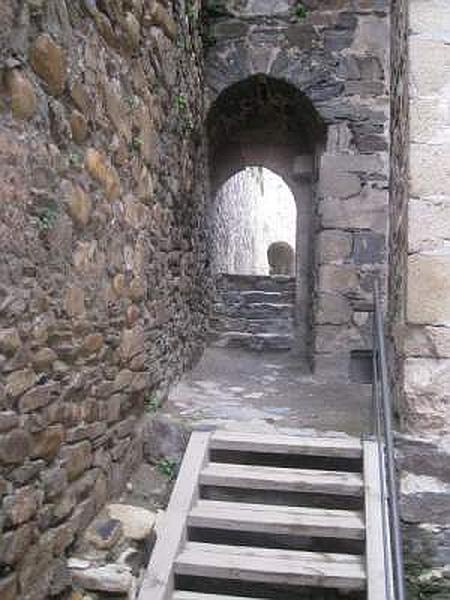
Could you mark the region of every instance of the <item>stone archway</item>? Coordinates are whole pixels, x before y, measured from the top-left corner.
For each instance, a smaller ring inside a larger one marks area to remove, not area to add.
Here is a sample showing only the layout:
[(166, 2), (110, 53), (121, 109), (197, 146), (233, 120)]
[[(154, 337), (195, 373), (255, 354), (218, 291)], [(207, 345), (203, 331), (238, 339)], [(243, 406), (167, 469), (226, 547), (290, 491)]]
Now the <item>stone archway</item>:
[(296, 332), (296, 350), (301, 358), (309, 361), (312, 354), (312, 335), (313, 321), (312, 317), (314, 217), (314, 170), (320, 153), (325, 144), (326, 132), (325, 124), (308, 98), (291, 84), (259, 74), (238, 82), (222, 92), (210, 108), (207, 121), (211, 186), (213, 195), (229, 177), (248, 166), (260, 166), (269, 169), (280, 176), (292, 191), (297, 209), (296, 259), (295, 263), (296, 293), (295, 310)]

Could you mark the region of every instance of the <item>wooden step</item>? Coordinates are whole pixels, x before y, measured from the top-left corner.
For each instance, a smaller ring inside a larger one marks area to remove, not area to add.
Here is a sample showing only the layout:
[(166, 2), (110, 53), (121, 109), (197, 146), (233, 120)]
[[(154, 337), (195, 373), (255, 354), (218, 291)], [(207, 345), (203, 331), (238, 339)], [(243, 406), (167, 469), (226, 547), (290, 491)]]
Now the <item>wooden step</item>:
[(211, 437), (210, 445), (211, 449), (249, 452), (303, 455), (325, 457), (334, 457), (354, 459), (362, 459), (362, 446), (361, 441), (355, 438), (333, 438), (279, 435), (263, 435), (255, 433), (246, 433), (227, 431), (215, 431)]
[(188, 542), (175, 561), (174, 568), (176, 574), (197, 577), (227, 579), (285, 585), (326, 587), (350, 590), (360, 590), (365, 588), (366, 577), (363, 558), (354, 555), (306, 552), (262, 548), (231, 546)]
[(285, 506), (274, 506), (268, 505), (200, 500), (192, 510), (188, 518), (188, 526), (202, 528), (265, 533), (283, 535), (321, 537), (347, 539), (364, 539), (364, 533), (365, 529), (362, 514), (356, 511), (338, 510)]
[(304, 493), (328, 494), (360, 497), (363, 492), (363, 483), (361, 475), (355, 473), (315, 470), (271, 467), (210, 462), (202, 471), (199, 480), (201, 485), (208, 486), (278, 491), (286, 491)]
[(172, 600), (264, 600), (252, 597), (246, 597), (238, 596), (240, 597), (226, 595), (206, 594), (206, 593), (183, 591), (175, 591), (172, 596)]

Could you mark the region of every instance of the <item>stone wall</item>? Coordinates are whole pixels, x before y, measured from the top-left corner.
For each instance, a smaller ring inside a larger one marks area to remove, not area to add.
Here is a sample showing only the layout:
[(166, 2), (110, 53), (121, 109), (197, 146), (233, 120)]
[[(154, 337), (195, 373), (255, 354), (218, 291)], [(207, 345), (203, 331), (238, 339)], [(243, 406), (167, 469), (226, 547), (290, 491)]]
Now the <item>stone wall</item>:
[(351, 350), (368, 350), (371, 346), (370, 315), (373, 277), (386, 274), (386, 245), (388, 194), (389, 72), (389, 3), (384, 0), (305, 0), (302, 5), (288, 0), (274, 3), (226, 0), (215, 4), (210, 16), (210, 46), (206, 59), (206, 77), (210, 107), (210, 150), (213, 185), (249, 164), (266, 166), (283, 176), (295, 195), (298, 213), (297, 308), (298, 339), (302, 345), (300, 353), (314, 355), (316, 370), (334, 370), (337, 376), (348, 377)]
[(252, 221), (253, 209), (257, 202), (260, 175), (259, 170), (247, 169), (244, 171), (236, 174), (222, 186), (211, 203), (211, 207), (209, 216), (211, 240), (212, 264), (215, 273), (253, 273), (253, 259), (255, 248), (254, 225)]
[[(450, 596), (450, 583), (447, 566), (450, 561), (450, 473), (448, 469), (450, 450), (448, 431), (450, 423), (450, 262), (448, 250), (450, 215), (450, 175), (447, 168), (450, 149), (449, 115), (450, 111), (450, 5), (444, 0), (412, 0), (408, 3), (397, 3), (395, 52), (394, 57), (393, 97), (392, 224), (391, 312), (395, 352), (398, 359), (396, 380), (399, 385), (398, 404), (402, 426), (410, 435), (399, 440), (399, 456), (401, 468), (402, 516), (404, 521), (410, 588), (408, 598), (445, 598)], [(404, 63), (409, 54), (409, 65)]]
[(0, 598), (38, 599), (59, 594), (68, 582), (64, 556), (79, 530), (85, 526), (108, 497), (118, 493), (140, 455), (139, 418), (148, 402), (191, 364), (201, 350), (207, 300), (204, 214), (205, 210), (201, 47), (197, 33), (199, 2), (136, 0), (2, 0), (0, 8), (0, 253)]
[(410, 24), (411, 34), (409, 38), (410, 66), (410, 82), (409, 86), (411, 119), (410, 130), (410, 191), (408, 225), (407, 292), (405, 346), (405, 425), (414, 432), (446, 433), (450, 425), (450, 258), (448, 251), (450, 212), (450, 175), (446, 166), (450, 150), (450, 70), (449, 57), (450, 6), (443, 0), (415, 0), (410, 3)]

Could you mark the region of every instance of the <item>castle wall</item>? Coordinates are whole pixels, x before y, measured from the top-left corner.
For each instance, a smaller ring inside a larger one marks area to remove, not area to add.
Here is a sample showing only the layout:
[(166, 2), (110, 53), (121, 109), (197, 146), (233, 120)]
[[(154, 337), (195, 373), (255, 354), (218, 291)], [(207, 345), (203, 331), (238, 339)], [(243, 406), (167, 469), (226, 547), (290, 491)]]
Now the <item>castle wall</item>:
[(412, 0), (408, 2), (396, 2), (393, 21), (391, 205), (391, 243), (390, 330), (392, 342), (393, 376), (396, 392), (396, 402), (402, 428), (406, 433), (398, 442), (407, 570), (410, 586), (408, 598), (432, 597), (441, 598), (450, 594), (450, 585), (444, 571), (450, 560), (450, 520), (449, 501), (450, 483), (448, 434), (450, 422), (450, 327), (450, 262), (448, 248), (450, 221), (450, 174), (447, 167), (450, 148), (449, 112), (450, 108), (450, 7), (445, 0)]
[[(296, 137), (297, 146), (279, 139), (276, 131), (263, 137), (251, 130), (224, 151), (217, 150), (212, 165), (218, 179), (252, 163), (273, 168), (290, 184), (297, 201), (299, 225), (297, 243), (297, 273), (299, 305), (297, 322), (301, 324), (300, 339), (311, 338), (307, 344), (314, 359), (316, 371), (348, 379), (351, 351), (369, 350), (371, 346), (372, 283), (375, 276), (380, 275), (384, 284), (387, 268), (389, 97), (389, 3), (383, 0), (369, 2), (361, 0), (304, 0), (301, 11), (297, 3), (285, 1), (276, 3), (226, 0), (210, 16), (210, 45), (206, 57), (206, 78), (209, 104), (215, 108), (214, 118), (222, 119), (224, 130), (233, 129), (233, 119), (237, 122), (236, 131), (242, 131), (249, 100), (242, 99), (241, 114), (231, 114), (229, 105), (225, 105), (223, 117), (217, 116), (217, 104), (229, 88), (257, 74), (287, 83), (305, 96), (317, 112), (326, 129), (326, 143), (318, 141), (312, 149), (308, 126), (313, 130), (317, 120), (306, 105), (304, 111), (304, 132)], [(276, 92), (268, 100), (265, 93), (260, 91), (261, 112), (269, 100), (281, 104), (276, 114), (282, 114), (282, 103)], [(310, 157), (309, 174), (296, 160), (296, 154)], [(289, 133), (291, 114), (286, 110), (285, 121), (277, 129)], [(302, 307), (310, 306), (307, 316), (302, 314)], [(221, 139), (209, 142), (220, 147)], [(269, 153), (266, 145), (274, 145)]]
[(188, 12), (184, 2), (43, 0), (31, 1), (2, 0), (0, 8), (0, 254), (0, 598), (38, 599), (58, 594), (68, 581), (64, 558), (78, 531), (85, 527), (108, 497), (118, 494), (141, 455), (139, 420), (147, 405), (201, 353), (207, 313), (207, 278), (203, 220), (205, 212), (203, 128), (202, 54), (198, 31), (199, 2), (190, 2)]

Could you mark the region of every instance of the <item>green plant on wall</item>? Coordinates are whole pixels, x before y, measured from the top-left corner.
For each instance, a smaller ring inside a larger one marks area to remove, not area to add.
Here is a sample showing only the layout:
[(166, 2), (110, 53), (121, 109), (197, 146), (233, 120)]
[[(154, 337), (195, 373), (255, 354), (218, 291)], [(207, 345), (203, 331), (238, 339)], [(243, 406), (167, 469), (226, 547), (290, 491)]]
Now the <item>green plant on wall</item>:
[(163, 457), (157, 462), (156, 467), (160, 473), (164, 475), (170, 480), (175, 479), (177, 473), (178, 467), (178, 462), (175, 458), (169, 457)]
[(189, 19), (195, 20), (198, 16), (198, 10), (197, 8), (194, 0), (187, 0), (186, 5), (186, 13)]
[(183, 111), (187, 109), (188, 105), (187, 99), (185, 95), (183, 94), (178, 94), (175, 98), (175, 102), (177, 107), (179, 111)]
[(47, 204), (39, 211), (38, 216), (38, 227), (41, 231), (45, 232), (50, 230), (55, 224), (58, 217), (58, 206), (54, 200), (49, 200)]
[(225, 0), (207, 0), (205, 3), (205, 12), (209, 18), (217, 18), (231, 16), (229, 10), (227, 9)]
[(414, 562), (408, 562), (405, 566), (406, 592), (408, 600), (448, 600), (450, 597), (450, 580), (446, 579), (445, 580), (433, 578), (424, 578), (423, 575), (429, 571), (429, 567), (425, 567), (425, 564), (421, 564), (418, 560)]
[(294, 8), (294, 13), (297, 19), (301, 20), (306, 18), (308, 14), (308, 10), (307, 9), (302, 2), (298, 2)]
[(155, 413), (161, 408), (162, 404), (162, 400), (154, 393), (149, 392), (144, 395), (144, 407), (146, 412)]

